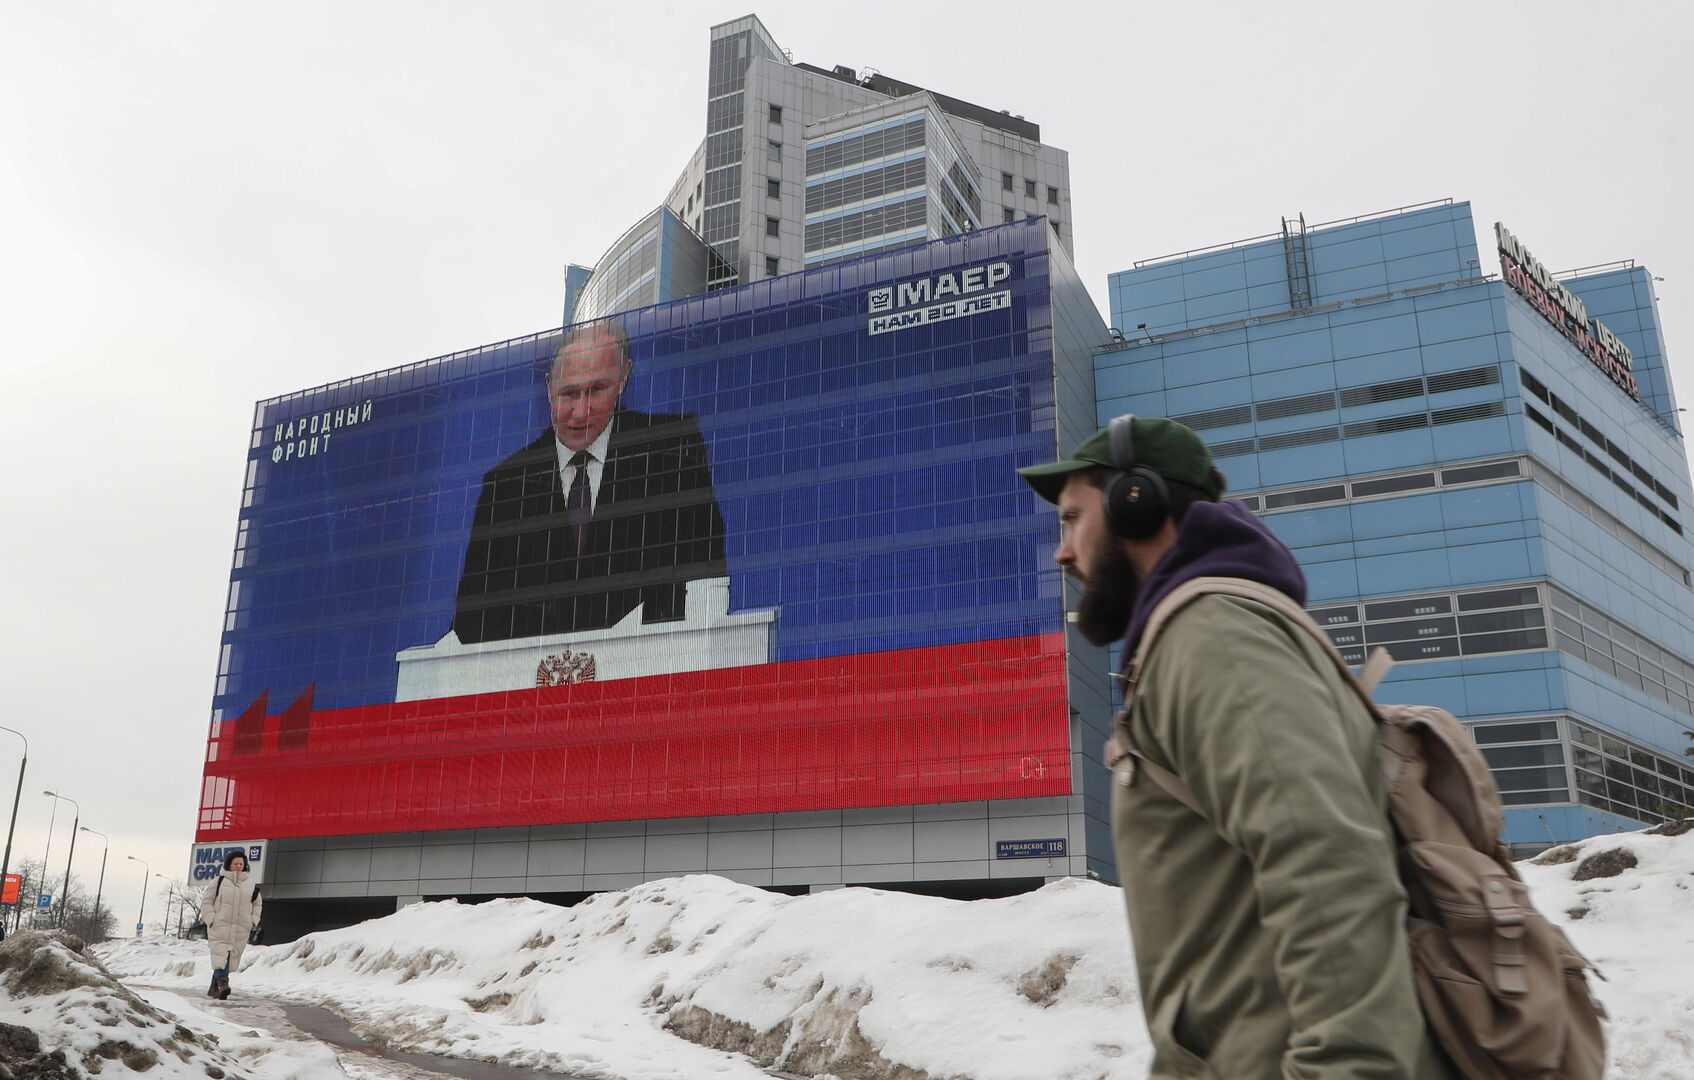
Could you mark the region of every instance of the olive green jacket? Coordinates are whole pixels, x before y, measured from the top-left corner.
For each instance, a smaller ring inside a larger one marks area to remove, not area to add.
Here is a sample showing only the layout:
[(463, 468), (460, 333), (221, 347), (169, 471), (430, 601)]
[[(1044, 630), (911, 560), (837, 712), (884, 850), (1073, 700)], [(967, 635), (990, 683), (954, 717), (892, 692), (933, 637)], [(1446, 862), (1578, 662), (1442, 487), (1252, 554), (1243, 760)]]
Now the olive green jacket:
[(1113, 831), (1148, 1026), (1155, 1050), (1153, 1078), (1352, 1080), (1444, 1080), (1451, 1075), (1428, 1036), (1415, 993), (1405, 935), (1406, 895), (1397, 875), (1372, 719), (1329, 659), (1301, 628), (1251, 600), (1214, 594), (1192, 601), (1167, 623), (1146, 663), (1131, 705), (1130, 730), (1142, 754), (1183, 778), (1206, 816), (1197, 816), (1140, 771), (1113, 784)]

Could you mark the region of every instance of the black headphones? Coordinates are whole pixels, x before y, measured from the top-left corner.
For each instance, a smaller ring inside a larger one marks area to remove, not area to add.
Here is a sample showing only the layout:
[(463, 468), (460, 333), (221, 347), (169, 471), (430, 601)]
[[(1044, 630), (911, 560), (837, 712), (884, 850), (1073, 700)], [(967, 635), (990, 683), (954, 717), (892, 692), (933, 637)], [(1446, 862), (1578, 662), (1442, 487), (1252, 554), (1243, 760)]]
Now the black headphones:
[(1169, 514), (1170, 496), (1165, 479), (1153, 470), (1138, 464), (1135, 456), (1132, 426), (1135, 418), (1133, 414), (1126, 414), (1112, 419), (1109, 429), (1109, 445), (1114, 471), (1103, 489), (1104, 513), (1109, 530), (1115, 535), (1130, 540), (1146, 540), (1159, 531)]

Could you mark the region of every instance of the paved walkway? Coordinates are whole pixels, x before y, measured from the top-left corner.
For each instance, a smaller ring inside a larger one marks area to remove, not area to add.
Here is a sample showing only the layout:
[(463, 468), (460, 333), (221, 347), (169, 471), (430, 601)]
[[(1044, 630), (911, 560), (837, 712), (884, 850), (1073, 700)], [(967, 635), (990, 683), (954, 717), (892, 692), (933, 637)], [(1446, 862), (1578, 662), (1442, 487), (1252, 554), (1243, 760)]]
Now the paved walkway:
[[(466, 1059), (397, 1051), (370, 1042), (357, 1035), (340, 1015), (323, 1007), (250, 998), (234, 998), (224, 1001), (191, 998), (194, 1005), (230, 1023), (262, 1031), (282, 1040), (315, 1040), (331, 1048), (350, 1076), (366, 1080), (602, 1080), (605, 1074), (561, 1073)], [(132, 988), (162, 991), (184, 997), (183, 988), (122, 980)]]

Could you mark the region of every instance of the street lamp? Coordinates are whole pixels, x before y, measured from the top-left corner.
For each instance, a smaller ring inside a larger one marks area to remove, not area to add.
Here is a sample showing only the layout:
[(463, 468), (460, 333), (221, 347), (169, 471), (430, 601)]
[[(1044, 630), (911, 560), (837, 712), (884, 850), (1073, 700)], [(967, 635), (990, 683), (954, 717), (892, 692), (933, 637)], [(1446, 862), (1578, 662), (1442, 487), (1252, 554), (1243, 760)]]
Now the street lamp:
[[(19, 773), (12, 811), (5, 844), (4, 855), (0, 857), (0, 888), (2, 888), (5, 877), (9, 870), (9, 863), (25, 768), (27, 764), (28, 748), (27, 738), (22, 733), (8, 727), (0, 726), (0, 730), (18, 735), (24, 742), (24, 755), (20, 764)], [(20, 894), (16, 904), (21, 909), (23, 900), (20, 881)]]
[[(59, 922), (62, 927), (68, 912), (68, 894), (71, 872), (71, 862), (74, 857), (74, 850), (76, 842), (76, 834), (80, 827), (80, 807), (76, 800), (65, 797), (49, 791), (43, 791), (44, 795), (59, 800), (72, 802), (75, 812), (70, 850), (67, 860), (67, 867), (64, 884), (64, 893), (60, 900), (60, 917)], [(42, 872), (45, 879), (46, 870), (45, 865)]]
[[(56, 821), (56, 815), (57, 801), (52, 804), (52, 810), (47, 838), (47, 843), (42, 862), (39, 878), (36, 887), (37, 894), (44, 894), (47, 887), (46, 883), (47, 869), (50, 856), (54, 825)], [(39, 907), (32, 916), (32, 926), (37, 925), (40, 917)], [(20, 926), (21, 924), (21, 909), (20, 911)]]
[(127, 860), (140, 862), (144, 868), (144, 876), (137, 919), (137, 937), (141, 936), (144, 926), (145, 897), (149, 878), (151, 874), (150, 867), (145, 861), (132, 856), (126, 856)]
[(101, 836), (103, 840), (103, 849), (101, 869), (98, 881), (96, 900), (93, 911), (94, 933), (98, 935), (104, 935), (103, 922), (101, 915), (101, 898), (103, 894), (103, 881), (109, 847), (109, 838), (105, 834), (87, 827), (81, 827), (81, 831), (87, 831), (95, 835)]
[(175, 898), (175, 884), (173, 880), (165, 878), (163, 874), (153, 873), (154, 877), (166, 881), (168, 889), (167, 896), (167, 912), (162, 924), (162, 933), (170, 935), (170, 918), (171, 906)]

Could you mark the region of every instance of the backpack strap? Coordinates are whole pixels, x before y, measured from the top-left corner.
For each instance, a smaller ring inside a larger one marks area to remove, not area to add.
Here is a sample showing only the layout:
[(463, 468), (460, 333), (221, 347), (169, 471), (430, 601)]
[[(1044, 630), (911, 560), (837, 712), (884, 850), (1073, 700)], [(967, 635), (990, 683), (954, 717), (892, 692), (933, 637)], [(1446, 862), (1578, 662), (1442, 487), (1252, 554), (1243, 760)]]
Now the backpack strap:
[(1146, 758), (1135, 743), (1129, 727), (1134, 693), (1160, 631), (1183, 607), (1202, 596), (1214, 594), (1232, 595), (1260, 603), (1291, 620), (1322, 646), (1375, 721), (1380, 719), (1370, 694), (1395, 662), (1384, 648), (1374, 649), (1356, 675), (1348, 665), (1330, 638), (1298, 603), (1281, 591), (1252, 580), (1230, 577), (1200, 577), (1184, 582), (1159, 602), (1149, 617), (1136, 650), (1123, 671), (1125, 707), (1114, 719), (1113, 733), (1105, 745), (1106, 763), (1126, 786), (1132, 783), (1137, 767), (1146, 771), (1149, 777), (1177, 801), (1202, 818), (1206, 817), (1186, 783), (1175, 773)]

